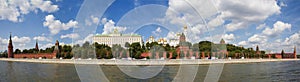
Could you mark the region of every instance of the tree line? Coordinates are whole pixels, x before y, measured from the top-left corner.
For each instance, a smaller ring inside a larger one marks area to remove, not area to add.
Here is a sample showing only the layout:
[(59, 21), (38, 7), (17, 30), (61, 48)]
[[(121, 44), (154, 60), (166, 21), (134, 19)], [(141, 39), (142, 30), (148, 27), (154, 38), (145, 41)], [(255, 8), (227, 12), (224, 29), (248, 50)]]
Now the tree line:
[[(69, 59), (73, 57), (76, 58), (95, 58), (100, 59), (121, 58), (126, 58), (128, 53), (130, 57), (138, 59), (144, 58), (140, 55), (145, 52), (149, 52), (152, 54), (158, 53), (161, 57), (164, 51), (173, 53), (172, 54), (172, 58), (176, 58), (177, 55), (176, 50), (179, 46), (186, 46), (193, 51), (204, 52), (206, 53), (213, 52), (219, 49), (214, 47), (219, 44), (214, 44), (213, 42), (207, 41), (202, 41), (193, 44), (189, 42), (180, 42), (178, 46), (171, 46), (168, 44), (158, 44), (158, 42), (146, 43), (142, 43), (136, 42), (131, 44), (127, 42), (125, 43), (124, 47), (118, 44), (112, 45), (112, 47), (109, 46), (104, 44), (100, 44), (96, 42), (94, 43), (85, 42), (84, 44), (80, 45), (79, 44), (71, 46), (72, 45), (67, 45), (59, 46), (60, 52), (61, 53), (57, 54), (57, 58), (63, 57), (61, 58)], [(236, 46), (232, 44), (224, 44), (225, 48), (228, 52), (228, 57), (237, 58), (242, 57), (255, 58), (259, 56), (262, 57), (266, 57), (265, 52), (266, 51), (260, 51), (261, 53), (260, 55), (256, 54), (256, 51), (252, 48), (247, 48)], [(20, 49), (16, 49), (14, 50), (14, 54), (27, 53), (52, 53), (54, 49), (54, 46), (44, 49), (36, 50), (35, 48), (29, 49), (25, 49), (21, 51)], [(0, 53), (0, 57), (7, 57), (7, 51)], [(171, 55), (168, 53), (166, 53), (167, 57)], [(181, 55), (184, 52), (180, 52)], [(198, 54), (201, 55), (201, 53)]]

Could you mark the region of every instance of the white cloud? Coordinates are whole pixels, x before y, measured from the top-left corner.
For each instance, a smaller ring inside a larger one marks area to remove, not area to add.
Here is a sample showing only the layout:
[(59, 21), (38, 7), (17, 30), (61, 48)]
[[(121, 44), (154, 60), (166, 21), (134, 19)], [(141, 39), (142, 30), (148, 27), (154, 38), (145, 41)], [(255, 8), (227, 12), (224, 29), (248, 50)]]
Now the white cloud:
[[(204, 37), (204, 39), (202, 40), (211, 41), (214, 43), (220, 43), (221, 40), (223, 35), (221, 34), (216, 34), (218, 35), (215, 35)], [(225, 43), (227, 43), (226, 40)]]
[[(207, 36), (204, 35), (208, 33), (208, 32), (213, 34), (209, 34), (216, 37), (211, 38), (217, 40), (223, 37), (222, 36), (215, 36), (217, 35), (227, 35), (225, 34), (221, 34), (225, 32), (220, 30), (233, 31), (240, 29), (247, 28), (252, 24), (257, 24), (261, 23), (267, 19), (269, 17), (275, 14), (279, 14), (281, 13), (280, 8), (275, 0), (273, 1), (255, 0), (249, 1), (227, 0), (217, 0), (213, 1), (201, 0), (187, 0), (189, 1), (181, 0), (170, 0), (169, 2), (169, 6), (165, 14), (165, 18), (159, 19), (160, 22), (174, 24), (178, 26), (184, 26), (188, 24), (189, 25), (189, 29), (187, 31), (188, 41), (198, 41), (204, 37), (205, 41)], [(226, 28), (220, 28), (218, 27), (222, 25), (226, 26), (224, 27)], [(206, 26), (204, 22), (207, 22), (208, 28), (206, 28)], [(226, 20), (230, 22), (225, 24), (227, 25), (224, 25)], [(262, 29), (262, 26), (257, 28)], [(215, 35), (214, 32), (215, 32), (217, 33)]]
[(267, 37), (266, 36), (262, 36), (257, 34), (255, 34), (249, 38), (248, 39), (249, 42), (254, 44), (259, 43), (263, 43), (267, 41)]
[(244, 46), (248, 45), (247, 41), (242, 41), (237, 44), (243, 46)]
[(0, 37), (0, 44), (5, 44), (5, 46), (8, 42), (8, 39), (4, 39)]
[[(26, 45), (31, 42), (31, 39), (28, 37), (23, 37), (13, 36), (12, 39), (13, 45), (15, 50), (16, 49), (22, 49), (20, 50), (25, 49), (28, 47)], [(9, 39), (5, 39), (0, 37), (0, 46), (6, 46), (4, 47), (0, 47), (1, 49), (0, 50), (3, 50), (1, 51), (6, 50), (7, 50), (7, 46), (9, 41)]]
[(261, 24), (256, 27), (257, 30), (262, 29), (267, 27), (265, 23), (263, 24)]
[[(187, 1), (181, 0), (170, 0), (169, 3), (169, 7), (165, 14), (166, 14), (166, 17), (162, 20), (161, 18), (160, 21), (165, 22), (169, 22), (172, 24), (176, 24), (180, 26), (184, 26), (186, 22), (190, 24), (192, 26), (200, 24), (204, 24), (204, 20), (208, 21), (208, 26), (212, 28), (219, 26), (223, 24), (225, 20), (227, 20), (231, 21), (230, 23), (225, 25), (227, 31), (234, 31), (239, 29), (246, 28), (251, 24), (256, 23), (260, 23), (267, 19), (270, 16), (276, 14), (280, 14), (280, 6), (278, 6), (276, 1), (274, 0), (265, 1), (263, 0), (253, 0), (249, 1), (231, 0), (216, 0), (214, 5), (212, 1), (200, 0), (191, 0)], [(219, 11), (216, 10), (218, 9)], [(267, 11), (269, 12), (264, 12)]]
[(91, 18), (93, 22), (93, 23), (98, 24), (99, 22), (99, 18), (94, 16), (91, 16)]
[(162, 19), (160, 19), (160, 21), (165, 22), (169, 22), (172, 24), (176, 24), (182, 26), (186, 25), (186, 23), (188, 23), (192, 26), (196, 25), (200, 23), (202, 24), (205, 22), (201, 19), (205, 19), (210, 17), (216, 14), (217, 12), (216, 8), (212, 5), (214, 5), (211, 1), (203, 0), (187, 0), (189, 1), (183, 0), (169, 0), (169, 7), (166, 12), (165, 14), (166, 16)]
[(93, 41), (93, 37), (94, 35), (93, 34), (89, 34), (89, 35), (84, 38), (85, 39), (78, 40), (74, 43), (77, 44), (82, 44), (86, 42), (88, 42), (92, 43)]
[(279, 4), (281, 7), (286, 7), (288, 5), (286, 4), (285, 3), (281, 1)]
[(166, 35), (166, 39), (178, 39), (178, 36), (176, 36), (176, 33), (172, 32), (168, 32), (167, 37)]
[[(286, 51), (284, 52), (293, 52), (293, 47), (296, 46), (298, 46), (296, 47), (300, 46), (300, 31), (298, 32), (293, 34), (286, 38), (282, 41), (281, 39), (277, 39), (273, 42), (263, 43), (259, 44), (261, 49), (261, 47), (264, 48), (266, 49), (264, 50), (270, 51), (272, 53), (280, 53), (282, 49)], [(299, 52), (299, 47), (298, 50)]]
[(226, 34), (222, 37), (224, 38), (226, 42), (231, 42), (235, 39), (235, 35), (233, 34)]
[(297, 33), (295, 33), (285, 39), (283, 43), (285, 44), (283, 45), (296, 45), (294, 44), (299, 45), (300, 45), (300, 31)]
[(85, 22), (87, 26), (92, 26), (90, 25), (94, 24), (98, 25), (99, 21), (99, 18), (92, 15), (91, 17), (90, 15), (90, 18), (85, 20)]
[(50, 41), (52, 40), (44, 36), (36, 36), (32, 39), (40, 41), (52, 42)]
[(41, 45), (40, 49), (44, 49), (49, 48), (55, 45), (56, 44), (50, 43), (46, 43), (48, 44), (41, 44), (40, 47)]
[(281, 21), (277, 21), (273, 26), (272, 30), (271, 28), (266, 28), (265, 31), (264, 29), (262, 33), (268, 36), (272, 36), (272, 37), (276, 36), (280, 34), (285, 30), (287, 29), (291, 29), (291, 24), (285, 23)]
[(55, 17), (52, 15), (47, 15), (45, 18), (45, 22), (42, 24), (47, 27), (48, 27), (52, 35), (53, 34), (57, 34), (62, 30), (67, 30), (73, 27), (74, 28), (77, 26), (78, 22), (76, 21), (71, 20), (67, 23), (63, 23), (59, 20), (55, 20)]
[[(216, 3), (217, 3), (216, 7), (220, 10), (221, 14), (220, 14), (224, 21), (225, 20), (229, 20), (232, 22), (225, 26), (228, 32), (229, 31), (233, 31), (244, 28), (247, 28), (250, 24), (262, 22), (267, 18), (272, 15), (274, 14), (278, 14), (282, 13), (280, 11), (281, 8), (278, 6), (276, 1), (274, 0), (247, 0), (243, 1), (239, 0), (217, 0)], [(266, 12), (267, 11), (269, 12)]]
[(32, 11), (37, 12), (39, 10), (43, 11), (41, 12), (46, 12), (51, 13), (56, 11), (59, 10), (58, 5), (53, 5), (51, 1), (39, 0), (0, 0), (0, 20), (8, 20), (14, 22), (22, 22), (22, 15), (25, 15)]
[(156, 30), (156, 32), (161, 32), (161, 28), (159, 26)]
[(103, 18), (101, 21), (104, 26), (102, 34), (108, 34), (112, 32), (113, 32), (114, 29), (118, 29), (119, 32), (122, 32), (126, 30), (128, 28), (125, 27), (115, 26), (115, 22), (111, 20), (107, 20), (106, 18)]
[(222, 18), (220, 14), (218, 17), (217, 15), (217, 17), (213, 19), (208, 22), (208, 26), (214, 28), (212, 27), (216, 27), (221, 25), (225, 22)]
[(158, 28), (154, 31), (152, 31), (152, 34), (156, 36), (154, 37), (159, 37), (159, 36), (161, 32), (161, 28), (160, 27), (156, 27)]
[(8, 43), (8, 39), (5, 39), (0, 37), (0, 52), (2, 52), (6, 50), (7, 50)]
[[(25, 49), (29, 48), (27, 46), (25, 46), (31, 42), (31, 38), (29, 37), (23, 37), (13, 36), (12, 39), (13, 45), (15, 50), (16, 49), (22, 49), (20, 50)], [(7, 40), (7, 46), (8, 44), (8, 38)]]
[(30, 37), (21, 37), (16, 36), (12, 37), (13, 42), (16, 43), (29, 43), (31, 41)]
[(68, 38), (75, 39), (79, 37), (80, 36), (76, 33), (70, 33), (72, 34), (61, 35), (60, 39), (61, 37), (61, 39)]

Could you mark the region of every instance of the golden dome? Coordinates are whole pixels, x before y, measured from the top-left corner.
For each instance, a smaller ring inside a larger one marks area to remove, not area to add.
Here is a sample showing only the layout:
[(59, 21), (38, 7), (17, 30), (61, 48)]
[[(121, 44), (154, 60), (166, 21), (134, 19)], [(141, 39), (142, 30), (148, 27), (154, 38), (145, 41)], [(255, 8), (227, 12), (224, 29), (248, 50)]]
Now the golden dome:
[(186, 25), (183, 27), (185, 31), (187, 29), (187, 25)]

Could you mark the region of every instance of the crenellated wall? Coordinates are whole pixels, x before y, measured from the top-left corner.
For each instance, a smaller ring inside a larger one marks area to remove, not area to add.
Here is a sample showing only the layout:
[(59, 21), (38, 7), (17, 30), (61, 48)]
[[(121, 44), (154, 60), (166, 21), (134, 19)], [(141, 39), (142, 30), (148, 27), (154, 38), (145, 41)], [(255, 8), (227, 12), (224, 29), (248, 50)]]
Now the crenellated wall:
[(55, 58), (56, 58), (56, 53), (35, 53), (31, 54), (14, 54), (14, 58), (41, 58), (39, 57), (44, 58), (50, 59)]

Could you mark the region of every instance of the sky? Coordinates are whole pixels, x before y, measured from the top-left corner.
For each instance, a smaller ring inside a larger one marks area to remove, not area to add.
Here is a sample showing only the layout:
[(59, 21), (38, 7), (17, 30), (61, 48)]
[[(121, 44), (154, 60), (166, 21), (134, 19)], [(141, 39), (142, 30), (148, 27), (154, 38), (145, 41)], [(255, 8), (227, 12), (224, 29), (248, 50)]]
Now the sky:
[[(187, 37), (187, 41), (194, 43), (206, 40), (218, 43), (223, 38), (226, 42), (237, 46), (250, 47), (255, 49), (255, 45), (259, 45), (260, 49), (265, 50), (268, 52), (279, 52), (283, 49), (286, 52), (292, 52), (295, 45), (296, 47), (300, 46), (300, 30), (299, 26), (300, 22), (300, 15), (298, 14), (300, 10), (300, 1), (296, 0), (114, 0), (87, 1), (81, 0), (4, 0), (0, 0), (0, 51), (6, 50), (10, 32), (12, 33), (14, 49), (27, 49), (35, 47), (35, 42), (38, 41), (40, 48), (45, 48), (53, 46), (56, 40), (59, 40), (61, 44), (80, 44), (86, 41), (90, 41), (93, 34), (110, 34), (114, 29), (118, 29), (123, 34), (133, 33), (142, 35), (145, 42), (150, 36), (154, 36), (156, 39), (161, 38), (171, 39), (175, 37), (177, 33), (185, 33)], [(188, 29), (184, 30), (184, 26), (188, 26)], [(300, 47), (296, 50), (300, 53)]]

